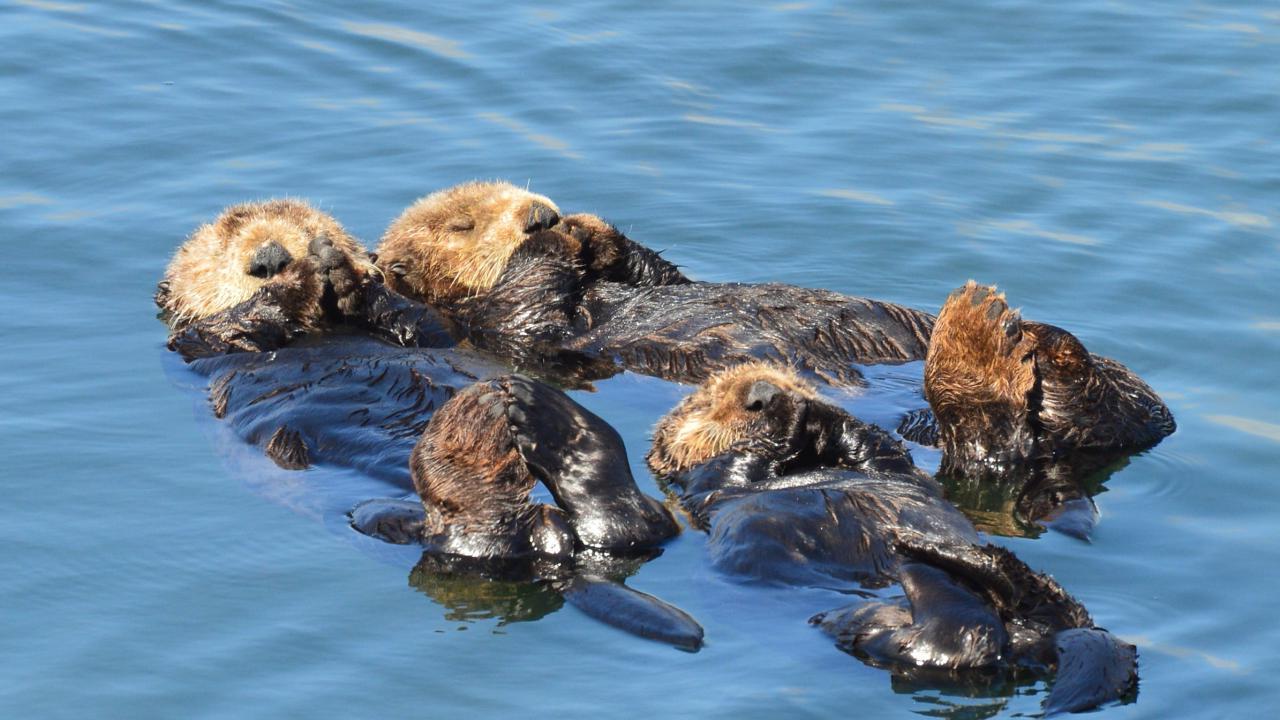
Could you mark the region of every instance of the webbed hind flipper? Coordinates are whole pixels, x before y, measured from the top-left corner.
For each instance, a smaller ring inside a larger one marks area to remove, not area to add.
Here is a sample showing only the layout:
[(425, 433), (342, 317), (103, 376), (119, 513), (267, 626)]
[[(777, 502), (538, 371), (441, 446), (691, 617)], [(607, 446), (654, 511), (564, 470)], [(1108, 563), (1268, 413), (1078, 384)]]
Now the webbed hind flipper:
[(679, 530), (674, 518), (660, 502), (640, 492), (631, 473), (623, 441), (615, 429), (557, 389), (518, 375), (511, 375), (500, 380), (508, 392), (507, 420), (511, 423), (518, 449), (532, 473), (550, 489), (558, 504), (569, 516), (580, 540), (589, 547), (614, 550), (632, 550), (654, 545), (675, 535)]
[(982, 545), (937, 544), (914, 532), (898, 531), (895, 546), (902, 554), (915, 560), (945, 570), (958, 578), (962, 578), (987, 595), (1002, 617), (1036, 624), (1043, 630), (1054, 632), (1070, 628), (1092, 627), (1092, 620), (1085, 608), (1049, 575), (1036, 572), (1005, 548), (990, 544)]
[(1106, 630), (1095, 628), (1077, 628), (1058, 632), (1054, 638), (1058, 669), (1054, 681), (1044, 705), (1045, 716), (1088, 710), (1104, 703), (1121, 699), (1136, 691), (1138, 681), (1137, 670), (1137, 650), (1133, 645), (1120, 640)]
[(1003, 621), (987, 601), (942, 570), (919, 563), (904, 563), (901, 567), (901, 581), (908, 605), (877, 602), (817, 615), (809, 621), (835, 637), (837, 647), (877, 665), (908, 671), (918, 668), (955, 670), (990, 667), (1001, 661), (1007, 653), (1009, 640)]
[(568, 582), (564, 589), (564, 596), (567, 601), (592, 618), (636, 636), (661, 642), (694, 653), (702, 647), (704, 631), (698, 622), (686, 612), (656, 597), (629, 587), (620, 582), (595, 575), (579, 575)]
[(951, 293), (937, 317), (926, 358), (924, 376), (924, 392), (937, 421), (939, 438), (945, 450), (942, 472), (976, 476), (1005, 470), (1030, 457), (1035, 448), (1036, 435), (1030, 419), (1035, 410), (1034, 397), (1038, 379), (1034, 356), (1035, 339), (1025, 331), (1022, 318), (995, 288), (970, 281)]
[(360, 503), (347, 514), (352, 527), (363, 534), (394, 544), (414, 544), (422, 541), (426, 518), (425, 510), (421, 502), (401, 499), (375, 499)]

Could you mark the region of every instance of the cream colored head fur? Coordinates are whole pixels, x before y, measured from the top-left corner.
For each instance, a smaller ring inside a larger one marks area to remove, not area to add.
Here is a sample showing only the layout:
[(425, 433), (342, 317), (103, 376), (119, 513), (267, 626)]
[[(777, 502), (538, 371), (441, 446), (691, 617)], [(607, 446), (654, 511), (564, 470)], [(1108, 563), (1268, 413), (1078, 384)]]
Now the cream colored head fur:
[(311, 240), (322, 235), (327, 236), (335, 248), (347, 254), (358, 273), (377, 272), (363, 247), (332, 217), (299, 200), (285, 199), (236, 205), (228, 208), (213, 222), (199, 227), (178, 250), (167, 269), (163, 280), (169, 285), (163, 307), (170, 313), (169, 322), (174, 328), (230, 308), (250, 298), (259, 287), (273, 281), (249, 275), (249, 264), (255, 252), (264, 245), (273, 241), (284, 247), (294, 259), (307, 257)]
[(467, 183), (438, 191), (419, 200), (403, 212), (386, 231), (376, 252), (378, 264), (392, 289), (428, 302), (448, 302), (484, 292), (496, 283), (512, 254), (528, 236), (526, 230), (535, 204), (559, 216), (559, 208), (549, 199), (502, 181)]
[(765, 362), (751, 362), (724, 370), (712, 376), (693, 393), (685, 398), (657, 424), (647, 461), (656, 475), (668, 475), (689, 469), (727, 450), (737, 442), (747, 438), (759, 417), (746, 408), (746, 398), (753, 384), (761, 380), (771, 383), (784, 391), (810, 399), (818, 398), (815, 388), (789, 368)]

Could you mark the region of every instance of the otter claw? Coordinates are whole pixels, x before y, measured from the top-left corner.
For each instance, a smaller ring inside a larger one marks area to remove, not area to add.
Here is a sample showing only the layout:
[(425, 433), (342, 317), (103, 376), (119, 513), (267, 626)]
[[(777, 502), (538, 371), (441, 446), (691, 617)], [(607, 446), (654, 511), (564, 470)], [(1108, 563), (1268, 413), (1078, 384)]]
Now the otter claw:
[(318, 255), (327, 247), (332, 248), (332, 241), (326, 234), (322, 233), (312, 238), (308, 246), (308, 252), (314, 255)]
[(513, 375), (510, 379), (508, 390), (512, 397), (523, 403), (530, 404), (534, 402), (534, 395), (533, 388), (529, 379), (522, 376)]

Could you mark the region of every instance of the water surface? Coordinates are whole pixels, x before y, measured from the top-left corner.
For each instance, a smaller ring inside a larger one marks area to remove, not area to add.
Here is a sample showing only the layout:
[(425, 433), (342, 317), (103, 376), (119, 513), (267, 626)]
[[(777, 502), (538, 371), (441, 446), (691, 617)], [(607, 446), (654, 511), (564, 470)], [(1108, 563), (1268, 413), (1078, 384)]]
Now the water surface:
[[(688, 610), (706, 625), (708, 647), (694, 655), (630, 638), (565, 607), (536, 622), (507, 623), (449, 610), (409, 584), (410, 559), (354, 539), (334, 508), (370, 481), (331, 470), (283, 474), (224, 434), (163, 346), (150, 294), (171, 252), (194, 227), (235, 201), (289, 195), (313, 200), (371, 245), (402, 208), (425, 192), (472, 178), (507, 178), (553, 198), (565, 209), (600, 213), (704, 280), (778, 280), (933, 308), (967, 277), (1000, 284), (1026, 316), (1072, 328), (1093, 351), (1123, 360), (1167, 398), (1180, 431), (1114, 474), (1097, 500), (1103, 517), (1091, 544), (1057, 534), (1001, 541), (1063, 582), (1103, 625), (1141, 647), (1141, 690), (1136, 703), (1104, 711), (1111, 717), (1229, 717), (1273, 709), (1278, 512), (1280, 272), (1280, 12), (1269, 2), (896, 3), (698, 3), (698, 10), (662, 10), (648, 3), (467, 3), (426, 11), (411, 3), (178, 3), (20, 0), (0, 8), (0, 232), (5, 244), (0, 389), (7, 517), (0, 529), (0, 715), (42, 717), (306, 717), (563, 715), (777, 717), (1030, 714), (1038, 709), (1043, 683), (993, 699), (904, 686), (836, 650), (803, 620), (831, 602), (817, 591), (776, 591), (733, 585), (707, 568), (703, 536), (687, 532), (629, 582)], [(642, 486), (656, 492), (641, 459), (651, 425), (685, 390), (650, 379), (621, 376), (577, 397), (621, 430)], [(918, 381), (919, 364), (895, 368), (885, 391), (842, 400), (869, 419), (888, 421)]]

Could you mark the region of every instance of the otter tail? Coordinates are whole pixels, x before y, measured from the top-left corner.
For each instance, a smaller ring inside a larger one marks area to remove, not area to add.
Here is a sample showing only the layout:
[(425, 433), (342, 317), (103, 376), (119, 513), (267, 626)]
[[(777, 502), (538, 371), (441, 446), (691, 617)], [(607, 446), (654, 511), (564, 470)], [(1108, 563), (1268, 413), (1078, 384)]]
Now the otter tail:
[(1099, 628), (1074, 628), (1057, 633), (1054, 638), (1058, 664), (1057, 674), (1044, 706), (1045, 716), (1091, 709), (1105, 703), (1121, 699), (1137, 688), (1137, 651), (1134, 645), (1122, 641), (1107, 631)]

